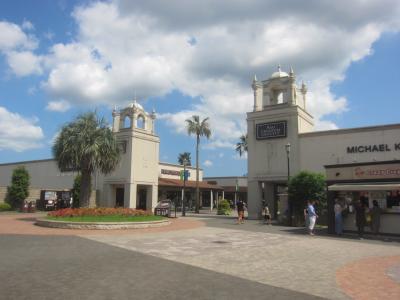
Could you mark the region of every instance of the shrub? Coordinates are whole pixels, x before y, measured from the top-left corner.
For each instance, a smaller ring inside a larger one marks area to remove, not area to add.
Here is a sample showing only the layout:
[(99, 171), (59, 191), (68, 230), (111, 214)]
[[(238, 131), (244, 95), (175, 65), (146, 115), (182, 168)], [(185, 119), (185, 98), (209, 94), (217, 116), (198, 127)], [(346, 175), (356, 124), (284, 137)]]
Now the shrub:
[(23, 165), (14, 169), (11, 180), (11, 184), (7, 190), (7, 202), (14, 208), (19, 208), (22, 204), (25, 199), (29, 196), (29, 183), (30, 177), (28, 172)]
[(71, 217), (94, 216), (109, 216), (113, 215), (124, 216), (151, 216), (154, 214), (150, 211), (127, 208), (66, 208), (64, 209), (57, 210), (48, 213), (48, 216), (57, 217)]
[(3, 211), (7, 211), (12, 210), (12, 208), (10, 204), (6, 203), (0, 203), (0, 212)]
[(224, 199), (220, 201), (218, 205), (218, 209), (217, 214), (220, 215), (229, 215), (231, 211), (230, 204), (228, 200)]
[(298, 174), (290, 179), (289, 186), (289, 196), (293, 206), (293, 214), (302, 218), (303, 214), (303, 210), (306, 206), (307, 200), (317, 200), (318, 204), (319, 213), (326, 208), (326, 190), (325, 177), (323, 174), (303, 171)]

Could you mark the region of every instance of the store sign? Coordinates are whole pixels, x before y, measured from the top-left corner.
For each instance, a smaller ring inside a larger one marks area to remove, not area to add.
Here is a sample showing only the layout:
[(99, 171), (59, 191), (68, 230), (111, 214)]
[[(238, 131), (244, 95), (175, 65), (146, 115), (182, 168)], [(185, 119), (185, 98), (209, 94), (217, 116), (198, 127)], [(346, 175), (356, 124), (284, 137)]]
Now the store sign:
[(385, 144), (364, 145), (350, 146), (347, 147), (347, 153), (351, 154), (356, 153), (361, 153), (382, 152), (389, 152), (393, 150), (394, 151), (400, 151), (400, 143), (394, 143), (393, 145)]
[(165, 169), (161, 169), (161, 174), (169, 175), (180, 176), (180, 171), (174, 170)]
[(256, 124), (256, 139), (258, 140), (274, 138), (286, 137), (287, 135), (287, 121), (279, 121), (275, 122), (271, 122), (267, 123)]
[(354, 179), (376, 179), (389, 178), (387, 179), (394, 178), (400, 178), (400, 165), (396, 165), (392, 164), (394, 165), (377, 165), (365, 166), (355, 167), (353, 171), (353, 175)]

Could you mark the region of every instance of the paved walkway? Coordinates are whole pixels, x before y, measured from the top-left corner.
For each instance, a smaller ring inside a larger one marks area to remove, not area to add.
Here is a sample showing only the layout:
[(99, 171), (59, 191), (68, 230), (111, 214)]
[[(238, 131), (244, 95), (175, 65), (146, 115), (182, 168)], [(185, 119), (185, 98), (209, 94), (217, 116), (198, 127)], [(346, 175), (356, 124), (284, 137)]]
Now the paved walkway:
[[(233, 218), (210, 216), (205, 215), (175, 219), (170, 227), (135, 230), (87, 231), (41, 228), (33, 225), (32, 215), (0, 215), (0, 284), (15, 295), (14, 299), (23, 299), (21, 292), (17, 291), (17, 279), (29, 281), (28, 287), (43, 282), (43, 278), (54, 276), (67, 283), (63, 289), (58, 283), (45, 282), (46, 289), (54, 288), (61, 289), (60, 295), (74, 299), (66, 287), (73, 288), (94, 299), (110, 299), (105, 296), (112, 292), (117, 296), (113, 299), (125, 298), (133, 293), (144, 299), (183, 299), (189, 296), (193, 299), (247, 299), (251, 297), (263, 299), (311, 299), (315, 297), (334, 299), (400, 299), (400, 243), (393, 240), (360, 240), (305, 235), (303, 230), (285, 227), (264, 225), (257, 221), (248, 221), (242, 225), (235, 225)], [(88, 280), (88, 288), (100, 288), (92, 294), (81, 290), (78, 279)], [(44, 299), (38, 291), (37, 299)], [(140, 292), (145, 288), (153, 291)], [(49, 290), (49, 295), (58, 295)], [(168, 290), (162, 295), (161, 290)]]

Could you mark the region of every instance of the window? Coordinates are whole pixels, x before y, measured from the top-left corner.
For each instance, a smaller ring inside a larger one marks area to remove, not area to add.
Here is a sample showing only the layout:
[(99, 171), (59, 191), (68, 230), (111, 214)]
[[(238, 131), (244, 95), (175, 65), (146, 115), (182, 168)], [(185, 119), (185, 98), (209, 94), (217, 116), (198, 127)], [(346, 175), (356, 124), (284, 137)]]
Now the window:
[(143, 116), (144, 115), (139, 115), (137, 119), (137, 128), (144, 129), (145, 129), (145, 120)]

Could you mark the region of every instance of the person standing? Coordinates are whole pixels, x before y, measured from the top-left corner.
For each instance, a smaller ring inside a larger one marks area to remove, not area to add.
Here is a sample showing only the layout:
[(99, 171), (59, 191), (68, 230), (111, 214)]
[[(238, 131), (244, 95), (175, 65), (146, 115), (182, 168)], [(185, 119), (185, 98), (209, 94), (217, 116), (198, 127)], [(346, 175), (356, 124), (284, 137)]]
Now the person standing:
[(237, 203), (238, 220), (237, 223), (239, 224), (243, 224), (244, 222), (244, 210), (245, 206), (243, 202), (244, 201), (239, 200)]
[(356, 224), (358, 232), (359, 238), (362, 239), (363, 239), (364, 232), (364, 228), (366, 224), (365, 207), (364, 201), (358, 200), (356, 204), (355, 211)]
[(379, 234), (381, 210), (378, 204), (377, 200), (373, 200), (373, 206), (371, 210), (371, 227), (372, 233), (376, 235)]
[(315, 201), (313, 200), (310, 201), (308, 201), (307, 211), (309, 222), (309, 227), (308, 227), (310, 236), (311, 235), (314, 235), (314, 229), (316, 221), (316, 220), (318, 216), (316, 213), (314, 205), (315, 205)]
[(337, 235), (341, 235), (343, 232), (343, 227), (342, 210), (343, 210), (341, 205), (340, 204), (338, 199), (335, 199), (334, 211), (335, 215), (335, 231)]
[(271, 215), (269, 209), (268, 204), (266, 203), (263, 209), (264, 218), (264, 222), (268, 224), (269, 225), (271, 225)]

